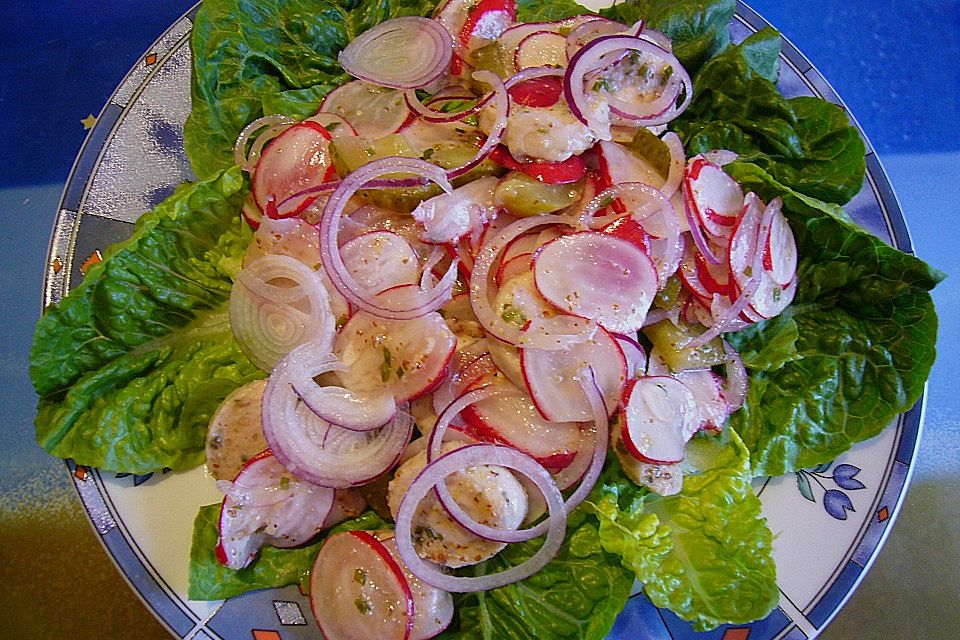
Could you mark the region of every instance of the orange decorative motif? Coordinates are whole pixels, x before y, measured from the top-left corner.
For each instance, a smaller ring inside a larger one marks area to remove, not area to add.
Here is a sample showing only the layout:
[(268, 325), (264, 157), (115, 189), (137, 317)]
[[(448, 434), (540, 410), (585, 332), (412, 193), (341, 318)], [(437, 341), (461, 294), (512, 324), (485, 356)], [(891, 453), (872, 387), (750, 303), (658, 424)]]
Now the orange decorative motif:
[(80, 271), (82, 275), (86, 275), (89, 268), (103, 261), (102, 253), (98, 250), (95, 250), (83, 263), (80, 267)]

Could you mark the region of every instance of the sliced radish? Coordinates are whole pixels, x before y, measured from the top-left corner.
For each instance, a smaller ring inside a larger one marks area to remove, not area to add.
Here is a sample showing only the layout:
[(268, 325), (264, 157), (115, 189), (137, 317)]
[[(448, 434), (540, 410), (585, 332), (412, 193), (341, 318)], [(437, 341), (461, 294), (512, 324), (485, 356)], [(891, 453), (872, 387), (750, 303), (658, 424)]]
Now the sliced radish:
[(608, 182), (608, 186), (631, 182), (639, 182), (658, 188), (664, 185), (666, 179), (661, 175), (648, 163), (622, 145), (608, 141), (600, 141), (597, 147), (601, 171)]
[(601, 228), (602, 232), (610, 234), (628, 241), (632, 243), (649, 255), (651, 254), (651, 237), (637, 221), (633, 217), (628, 215), (619, 218)]
[(519, 71), (527, 68), (548, 66), (553, 67), (565, 67), (567, 63), (566, 46), (566, 37), (558, 33), (550, 31), (539, 31), (527, 35), (520, 43), (514, 53), (513, 59), (515, 67)]
[[(252, 190), (256, 202), (261, 211), (267, 211), (268, 197), (275, 203), (279, 203), (309, 187), (314, 187), (329, 181), (328, 171), (332, 165), (328, 151), (331, 134), (316, 121), (304, 121), (291, 127), (269, 143), (262, 154), (253, 173)], [(297, 215), (315, 201), (317, 196), (308, 196), (287, 211), (284, 217)]]
[(339, 640), (410, 640), (415, 621), (415, 601), (408, 582), (399, 564), (384, 545), (368, 531), (353, 531), (335, 534), (325, 542), (318, 555), (312, 569), (310, 602), (313, 613), (324, 637)]
[(502, 287), (507, 281), (515, 277), (531, 271), (532, 263), (533, 253), (524, 253), (513, 257), (506, 261), (501, 262), (494, 277), (494, 281), (498, 287)]
[(710, 264), (704, 256), (700, 253), (696, 252), (693, 257), (696, 269), (697, 277), (704, 288), (709, 294), (718, 294), (730, 298), (734, 298), (734, 287), (727, 264), (723, 263), (716, 265)]
[[(561, 100), (563, 93), (562, 79), (557, 76), (542, 76), (524, 80), (512, 85), (508, 90), (512, 103), (521, 106), (535, 108), (544, 108), (551, 107)], [(508, 168), (519, 169), (519, 166), (509, 166), (505, 164)]]
[(519, 328), (523, 328), (529, 320), (546, 318), (556, 315), (556, 311), (544, 297), (538, 291), (535, 280), (535, 275), (531, 270), (505, 281), (502, 287), (497, 293), (493, 306), (494, 312), (505, 321)]
[(517, 389), (517, 393), (484, 399), (464, 409), (460, 414), (467, 426), (467, 433), (485, 442), (507, 444), (533, 457), (543, 466), (553, 470), (559, 470), (569, 465), (575, 458), (580, 441), (578, 424), (571, 422), (551, 422), (543, 419), (536, 409), (532, 400)]
[(318, 123), (326, 129), (333, 139), (358, 135), (356, 131), (348, 121), (339, 115), (319, 111), (315, 114), (305, 120), (308, 121), (314, 121)]
[(428, 640), (434, 637), (444, 630), (451, 623), (454, 612), (453, 596), (448, 592), (434, 587), (425, 583), (415, 576), (405, 565), (399, 555), (394, 537), (382, 540), (382, 544), (390, 553), (401, 569), (407, 581), (414, 600), (414, 622), (410, 640)]
[(722, 389), (723, 379), (711, 370), (686, 370), (672, 374), (689, 388), (696, 402), (699, 413), (699, 424), (698, 429), (706, 429), (721, 430), (730, 413), (730, 409), (723, 397)]
[(516, 387), (521, 388), (525, 386), (521, 365), (520, 350), (514, 346), (492, 338), (489, 343), (490, 356), (499, 371)]
[(460, 42), (471, 50), (480, 41), (493, 41), (499, 38), (502, 33), (513, 24), (516, 18), (517, 8), (514, 0), (481, 0), (470, 11), (460, 33)]
[(699, 427), (699, 414), (695, 400), (689, 388), (674, 377), (664, 376), (640, 377), (629, 381), (623, 390), (621, 434), (622, 440), (629, 453), (640, 461), (664, 464), (678, 462), (683, 459), (685, 444)]
[(699, 222), (710, 235), (720, 237), (729, 235), (729, 228), (733, 226), (744, 204), (744, 195), (740, 185), (717, 165), (708, 161), (701, 156), (697, 156), (689, 162), (684, 174), (684, 181), (690, 203)]
[(593, 413), (589, 403), (580, 391), (580, 377), (592, 365), (596, 382), (603, 397), (608, 416), (614, 413), (618, 405), (622, 388), (627, 378), (627, 363), (619, 343), (602, 327), (589, 339), (574, 345), (570, 349), (549, 351), (529, 348), (521, 348), (521, 364), (524, 380), (537, 409), (543, 417), (550, 421), (561, 422), (586, 421), (592, 419)]
[(360, 515), (367, 508), (367, 503), (357, 488), (351, 488), (347, 489), (335, 489), (334, 502), (326, 519), (323, 524), (324, 529), (332, 527), (346, 520), (354, 518)]
[(357, 282), (367, 290), (378, 293), (400, 285), (416, 283), (420, 276), (420, 267), (417, 255), (408, 242), (395, 233), (387, 231), (371, 231), (354, 238), (341, 247), (341, 255), (346, 267)]
[(797, 247), (792, 229), (782, 211), (778, 211), (773, 219), (764, 257), (764, 268), (771, 273), (775, 282), (786, 287), (796, 274), (798, 259)]
[(398, 131), (411, 115), (404, 99), (402, 91), (380, 87), (360, 80), (356, 80), (341, 86), (327, 95), (320, 108), (320, 112), (334, 114), (346, 120), (360, 136), (371, 140), (380, 138)]
[(386, 387), (398, 401), (415, 399), (434, 388), (446, 374), (446, 367), (456, 348), (456, 338), (438, 312), (409, 320), (388, 320), (357, 311), (341, 329), (334, 344), (334, 352), (347, 368), (339, 374), (345, 386), (357, 392), (375, 391)]
[(226, 492), (221, 508), (218, 542), (216, 552), (220, 563), (234, 570), (245, 567), (252, 561), (263, 544), (287, 547), (305, 543), (321, 530), (334, 502), (334, 490), (310, 484), (295, 477), (267, 450), (249, 460), (233, 482), (223, 482)]
[(543, 246), (534, 257), (534, 275), (537, 289), (544, 298), (561, 310), (579, 316), (595, 320), (609, 330), (620, 332), (635, 331), (641, 327), (658, 287), (657, 273), (650, 258), (633, 243), (608, 234), (586, 231), (563, 236)]

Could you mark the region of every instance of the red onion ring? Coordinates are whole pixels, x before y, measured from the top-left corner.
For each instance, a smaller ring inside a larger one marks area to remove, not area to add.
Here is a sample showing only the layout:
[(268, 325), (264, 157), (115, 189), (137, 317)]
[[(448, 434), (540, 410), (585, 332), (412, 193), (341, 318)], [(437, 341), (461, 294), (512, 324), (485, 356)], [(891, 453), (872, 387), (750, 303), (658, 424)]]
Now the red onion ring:
[(343, 180), (327, 201), (319, 223), (321, 245), (320, 252), (323, 267), (336, 289), (353, 305), (373, 315), (389, 319), (410, 319), (420, 317), (439, 308), (452, 297), (452, 286), (457, 276), (457, 260), (453, 260), (447, 271), (435, 287), (428, 289), (419, 289), (415, 292), (404, 290), (402, 296), (391, 300), (391, 293), (379, 296), (362, 288), (356, 281), (345, 265), (339, 250), (338, 237), (340, 221), (343, 211), (351, 197), (361, 188), (375, 184), (374, 179), (384, 175), (399, 172), (415, 173), (435, 182), (448, 193), (453, 191), (444, 170), (423, 160), (412, 158), (389, 157), (373, 161), (360, 167)]
[(347, 45), (338, 55), (338, 60), (346, 72), (355, 77), (382, 86), (399, 89), (412, 89), (424, 86), (440, 77), (451, 63), (453, 48), (453, 39), (444, 27), (435, 20), (414, 16), (406, 16), (385, 21), (363, 32)]
[(714, 265), (718, 265), (722, 262), (720, 258), (716, 256), (710, 247), (708, 241), (701, 228), (699, 219), (694, 210), (694, 205), (692, 201), (692, 197), (684, 181), (682, 188), (682, 198), (684, 206), (684, 211), (691, 235), (697, 250), (701, 253), (708, 262)]
[[(274, 114), (259, 118), (249, 123), (240, 133), (234, 145), (234, 161), (244, 171), (248, 173), (252, 172), (266, 143), (277, 136), (297, 122), (292, 118), (281, 114)], [(249, 152), (245, 148), (253, 133), (266, 127), (266, 130), (259, 134), (253, 143)]]
[[(509, 94), (502, 80), (494, 72), (482, 70), (472, 73), (473, 79), (489, 85), (493, 88), (495, 119), (487, 138), (475, 157), (470, 161), (460, 167), (447, 171), (447, 179), (452, 180), (467, 173), (486, 159), (499, 143), (506, 129), (510, 106)], [(482, 101), (484, 105), (489, 98)]]
[[(562, 495), (548, 472), (532, 458), (510, 447), (487, 444), (474, 444), (444, 454), (427, 465), (410, 485), (399, 506), (395, 528), (398, 552), (409, 570), (425, 583), (448, 592), (465, 593), (490, 590), (527, 578), (543, 568), (558, 553), (564, 538), (566, 519)], [(422, 560), (416, 552), (412, 538), (413, 518), (420, 502), (435, 487), (442, 485), (446, 477), (465, 468), (480, 465), (495, 465), (518, 471), (530, 479), (544, 496), (548, 504), (547, 535), (543, 544), (531, 558), (524, 562), (498, 573), (477, 577), (464, 577), (449, 575)]]
[(598, 218), (594, 217), (596, 213), (610, 205), (611, 201), (621, 195), (635, 193), (639, 193), (649, 198), (656, 207), (643, 206), (631, 214), (636, 222), (640, 223), (648, 217), (660, 211), (666, 214), (676, 216), (669, 198), (658, 189), (648, 184), (637, 182), (624, 182), (612, 186), (597, 194), (578, 214), (576, 226), (586, 229), (596, 229), (604, 226), (623, 216), (619, 214), (608, 215)]
[[(587, 100), (586, 79), (588, 73), (607, 67), (610, 61), (605, 56), (618, 51), (634, 50), (663, 59), (673, 67), (675, 81), (684, 88), (685, 95), (682, 104), (653, 115), (638, 115), (635, 121), (647, 125), (662, 124), (673, 119), (685, 110), (692, 98), (693, 83), (689, 75), (676, 57), (650, 42), (634, 36), (620, 35), (609, 35), (596, 38), (582, 48), (571, 58), (564, 80), (564, 93), (570, 108), (575, 117), (593, 131), (603, 131), (607, 125), (592, 116)], [(632, 107), (630, 114), (635, 114), (636, 107)], [(631, 107), (624, 103), (620, 106)]]

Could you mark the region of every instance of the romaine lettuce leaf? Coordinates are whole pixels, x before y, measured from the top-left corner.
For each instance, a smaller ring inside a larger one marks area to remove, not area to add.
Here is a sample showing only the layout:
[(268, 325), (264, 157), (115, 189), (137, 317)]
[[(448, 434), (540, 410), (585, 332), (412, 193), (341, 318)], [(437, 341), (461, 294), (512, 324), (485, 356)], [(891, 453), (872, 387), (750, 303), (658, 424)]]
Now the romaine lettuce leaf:
[(773, 536), (761, 513), (761, 503), (752, 490), (749, 452), (736, 433), (728, 429), (730, 440), (718, 453), (712, 467), (695, 474), (685, 475), (683, 489), (678, 495), (663, 498), (650, 493), (646, 507), (669, 527), (672, 547), (653, 570), (637, 577), (644, 583), (645, 593), (655, 605), (669, 609), (701, 631), (708, 630), (725, 623), (740, 624), (763, 618), (775, 607), (779, 599), (773, 550)]
[(707, 62), (694, 79), (694, 97), (690, 106), (671, 126), (682, 138), (689, 155), (722, 148), (737, 152), (742, 160), (761, 167), (781, 183), (809, 196), (832, 203), (844, 204), (860, 191), (865, 174), (864, 143), (841, 108), (817, 98), (801, 97), (786, 100), (773, 85), (775, 52), (779, 53), (779, 35), (771, 29), (765, 29)]
[(310, 572), (316, 557), (325, 540), (331, 535), (344, 531), (388, 529), (393, 526), (372, 511), (367, 511), (356, 518), (344, 522), (323, 533), (308, 545), (292, 548), (263, 547), (251, 565), (240, 570), (232, 570), (220, 564), (216, 558), (215, 549), (218, 538), (218, 524), (220, 513), (220, 503), (201, 507), (195, 519), (190, 554), (188, 597), (195, 600), (217, 600), (232, 597), (254, 589), (280, 587), (300, 583), (305, 590), (309, 588)]
[(760, 511), (760, 503), (750, 487), (751, 476), (748, 451), (736, 433), (729, 431), (727, 443), (716, 437), (697, 437), (689, 444), (688, 458), (697, 460), (696, 466), (685, 472), (683, 489), (679, 494), (664, 498), (633, 485), (625, 476), (615, 460), (611, 460), (586, 504), (600, 520), (600, 536), (604, 550), (616, 554), (644, 585), (645, 594), (657, 606), (669, 609), (701, 631), (725, 624), (745, 623), (766, 616), (777, 603), (779, 596), (772, 553), (772, 535)]
[(556, 21), (580, 15), (594, 13), (573, 0), (517, 0), (517, 22), (545, 22)]
[[(755, 475), (777, 475), (828, 462), (856, 443), (880, 433), (895, 415), (910, 408), (918, 399), (935, 357), (937, 319), (929, 292), (944, 276), (913, 256), (897, 251), (843, 217), (835, 215), (832, 207), (797, 195), (758, 166), (738, 162), (729, 169), (745, 186), (767, 199), (781, 194), (799, 247), (798, 291), (794, 302), (779, 319), (727, 336), (735, 348), (744, 350), (751, 377), (747, 405), (731, 419), (749, 448)], [(754, 351), (793, 342), (796, 354), (786, 358), (754, 357)], [(794, 338), (791, 324), (797, 326)]]
[(203, 440), (210, 417), (224, 397), (237, 386), (263, 375), (241, 352), (233, 340), (223, 308), (251, 232), (238, 214), (246, 190), (238, 169), (231, 169), (212, 181), (182, 185), (169, 199), (139, 219), (130, 238), (107, 249), (104, 260), (90, 269), (81, 283), (60, 303), (48, 309), (38, 323), (31, 354), (30, 374), (40, 399), (36, 424), (38, 442), (54, 455), (73, 458), (76, 463), (132, 473), (191, 467), (203, 461)]
[[(492, 591), (462, 596), (455, 601), (457, 613), (454, 624), (437, 638), (444, 640), (537, 640), (543, 638), (555, 640), (601, 640), (606, 637), (616, 618), (625, 605), (633, 582), (633, 575), (622, 567), (617, 556), (603, 551), (596, 521), (588, 517), (586, 509), (580, 508), (573, 513), (568, 521), (567, 536), (559, 553), (543, 570), (527, 579)], [(464, 570), (466, 575), (482, 575), (486, 572), (496, 572), (523, 562), (535, 552), (542, 540), (538, 539), (524, 543), (512, 544), (492, 559)]]
[(350, 79), (337, 62), (337, 53), (362, 31), (385, 20), (406, 15), (429, 15), (436, 3), (428, 0), (205, 0), (195, 18), (191, 41), (193, 68), (191, 84), (192, 111), (186, 123), (184, 134), (185, 149), (196, 176), (206, 178), (234, 164), (233, 146), (243, 126), (262, 115), (281, 113), (300, 118), (313, 115), (328, 92)]
[(731, 0), (627, 0), (600, 11), (602, 16), (630, 25), (643, 18), (649, 27), (662, 31), (672, 38), (675, 55), (692, 75), (710, 58), (726, 48), (730, 41), (728, 28), (735, 12), (735, 2)]

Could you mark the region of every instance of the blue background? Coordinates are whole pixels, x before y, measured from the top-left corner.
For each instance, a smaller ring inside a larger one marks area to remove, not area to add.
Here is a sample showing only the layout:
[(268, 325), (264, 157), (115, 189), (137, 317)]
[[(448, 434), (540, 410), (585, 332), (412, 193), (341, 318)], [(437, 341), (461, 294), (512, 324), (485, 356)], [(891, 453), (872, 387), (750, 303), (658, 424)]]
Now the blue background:
[[(821, 638), (955, 638), (960, 625), (957, 601), (960, 558), (960, 395), (956, 391), (960, 346), (957, 336), (960, 292), (960, 236), (957, 219), (960, 188), (960, 1), (755, 0), (751, 5), (782, 31), (823, 73), (850, 107), (875, 147), (901, 200), (919, 256), (951, 275), (933, 294), (941, 317), (940, 355), (930, 382), (925, 430), (907, 502), (882, 554), (851, 601)], [(0, 35), (0, 326), (7, 332), (0, 346), (3, 416), (0, 422), (0, 478), (5, 492), (21, 486), (27, 499), (71, 499), (72, 518), (80, 512), (62, 466), (33, 446), (32, 429), (35, 401), (25, 372), (33, 324), (38, 314), (47, 245), (61, 189), (85, 134), (80, 120), (97, 112), (129, 68), (160, 33), (189, 7), (188, 3), (162, 0), (146, 3), (124, 1), (23, 3), (3, 0)], [(159, 629), (130, 593), (108, 602), (83, 593), (85, 612), (37, 622), (35, 638), (81, 633), (88, 638), (91, 621), (120, 614), (140, 623), (138, 635), (153, 637)], [(61, 580), (73, 554), (93, 554), (105, 581), (120, 581), (90, 532), (80, 549), (52, 549), (28, 579), (39, 590)], [(6, 575), (0, 567), (1, 602), (24, 577)], [(17, 503), (0, 502), (0, 516), (4, 510), (19, 508)]]

